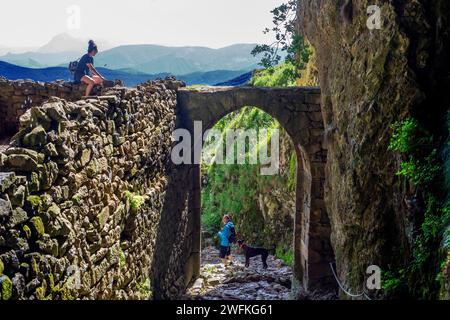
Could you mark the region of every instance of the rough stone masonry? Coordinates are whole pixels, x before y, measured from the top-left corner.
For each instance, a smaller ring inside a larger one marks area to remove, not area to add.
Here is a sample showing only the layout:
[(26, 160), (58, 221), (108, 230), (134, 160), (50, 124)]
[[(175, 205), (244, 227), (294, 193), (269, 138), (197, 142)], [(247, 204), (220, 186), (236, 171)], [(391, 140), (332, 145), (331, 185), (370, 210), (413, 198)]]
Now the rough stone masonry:
[(19, 127), (19, 118), (31, 107), (40, 105), (51, 97), (58, 97), (70, 101), (80, 100), (84, 93), (84, 89), (83, 85), (77, 85), (70, 82), (58, 81), (59, 82), (46, 83), (28, 80), (10, 81), (4, 78), (0, 77), (0, 124), (0, 137), (13, 134), (17, 132)]
[[(185, 284), (183, 267), (189, 257), (184, 247), (190, 245), (189, 234), (192, 230), (187, 213), (187, 167), (170, 168), (171, 134), (176, 125), (176, 91), (183, 83), (173, 80), (151, 82), (134, 89), (119, 87), (108, 89), (95, 99), (70, 102), (53, 96), (41, 105), (30, 107), (20, 118), (20, 125), (7, 150), (0, 154), (0, 298), (4, 300), (13, 299), (132, 299), (167, 298), (179, 295)], [(7, 98), (6, 91), (17, 97), (48, 90), (38, 84), (30, 85), (4, 81), (1, 87), (3, 102)], [(160, 241), (175, 235), (179, 241)], [(14, 118), (5, 122), (2, 117), (2, 124), (13, 124)], [(42, 99), (45, 95), (36, 94)]]
[[(168, 299), (180, 297), (187, 285), (200, 271), (201, 188), (199, 164), (172, 165), (170, 153), (174, 142), (172, 136), (174, 128), (192, 129), (193, 121), (200, 120), (208, 128), (225, 115), (247, 105), (255, 105), (275, 117), (291, 136), (297, 151), (297, 179), (294, 245), (294, 293), (299, 292), (301, 286), (308, 290), (335, 289), (328, 264), (334, 259), (330, 244), (330, 226), (323, 200), (324, 168), (327, 153), (322, 147), (323, 129), (319, 88), (227, 88), (179, 90), (185, 85), (174, 78), (146, 83), (133, 89), (118, 86), (103, 90), (97, 98), (74, 101), (53, 97), (35, 105), (27, 105), (18, 123), (13, 117), (8, 123), (19, 128), (12, 138), (7, 131), (8, 144), (0, 156), (0, 289), (2, 299)], [(1, 90), (22, 98), (46, 90), (47, 84), (24, 81), (16, 82), (2, 81)]]

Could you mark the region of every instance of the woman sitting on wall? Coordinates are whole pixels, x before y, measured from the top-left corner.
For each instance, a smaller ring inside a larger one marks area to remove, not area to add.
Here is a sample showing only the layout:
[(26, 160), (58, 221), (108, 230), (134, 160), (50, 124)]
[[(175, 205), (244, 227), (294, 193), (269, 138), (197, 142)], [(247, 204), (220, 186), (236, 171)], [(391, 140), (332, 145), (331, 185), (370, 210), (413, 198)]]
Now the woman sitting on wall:
[(86, 92), (85, 95), (88, 96), (92, 93), (91, 92), (95, 85), (99, 85), (103, 83), (106, 79), (95, 69), (94, 64), (94, 58), (98, 52), (97, 46), (93, 40), (89, 40), (88, 53), (86, 54), (79, 60), (74, 76), (75, 83), (83, 83), (87, 84)]

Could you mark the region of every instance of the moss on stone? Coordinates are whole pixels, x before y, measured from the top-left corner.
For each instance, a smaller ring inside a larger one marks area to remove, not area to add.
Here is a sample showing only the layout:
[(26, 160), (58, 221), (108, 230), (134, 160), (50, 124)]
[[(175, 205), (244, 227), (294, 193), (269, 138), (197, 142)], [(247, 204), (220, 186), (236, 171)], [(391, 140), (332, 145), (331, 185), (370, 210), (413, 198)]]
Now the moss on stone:
[[(23, 273), (27, 273), (30, 268), (30, 265), (28, 263), (24, 262), (23, 261), (20, 265), (20, 269), (25, 272), (21, 272)], [(24, 271), (25, 270), (27, 271)]]
[(134, 194), (128, 191), (126, 192), (125, 193), (125, 197), (128, 202), (129, 202), (131, 210), (136, 213), (140, 208), (145, 201), (145, 199), (143, 196), (137, 195)]
[(34, 258), (32, 258), (31, 263), (31, 267), (34, 274), (37, 275), (39, 272), (39, 262)]
[(119, 264), (120, 268), (125, 268), (126, 264), (126, 257), (124, 252), (120, 247), (119, 249)]
[(39, 174), (35, 172), (32, 172), (31, 175), (31, 181), (29, 184), (29, 190), (32, 192), (36, 192), (40, 190), (40, 183)]
[(1, 259), (0, 260), (0, 275), (2, 275), (4, 271), (4, 265)]
[(86, 167), (86, 173), (89, 178), (94, 178), (97, 174), (99, 170), (99, 167), (98, 160), (95, 158), (94, 157)]
[(47, 212), (51, 217), (55, 217), (59, 216), (61, 211), (59, 207), (57, 206), (59, 205), (53, 204), (48, 208)]
[(52, 273), (51, 272), (48, 276), (48, 281), (50, 289), (53, 290), (55, 286), (54, 277)]
[(102, 230), (104, 227), (109, 216), (109, 207), (104, 207), (99, 214), (98, 213), (97, 220), (99, 225), (99, 229)]
[(27, 197), (27, 201), (32, 207), (37, 208), (40, 206), (41, 202), (41, 200), (39, 196), (33, 195), (31, 195)]
[(69, 287), (65, 285), (65, 287), (64, 285), (60, 291), (61, 295), (61, 299), (64, 300), (75, 300), (76, 298), (75, 290), (68, 288)]
[(31, 230), (26, 224), (23, 228), (23, 230), (27, 239), (30, 239), (32, 234), (31, 231)]
[(24, 136), (23, 140), (23, 144), (28, 147), (41, 146), (45, 145), (47, 135), (45, 130), (42, 125), (40, 125), (35, 128), (29, 133)]
[(31, 219), (30, 222), (33, 227), (34, 230), (38, 236), (43, 236), (45, 232), (44, 224), (43, 223), (41, 218), (37, 216)]
[(52, 292), (53, 297), (55, 297), (61, 293), (61, 290), (59, 285), (60, 284), (56, 285), (51, 289), (51, 294)]
[(80, 194), (75, 194), (72, 198), (73, 203), (76, 205), (80, 205), (81, 203), (81, 198)]
[(37, 158), (38, 156), (38, 163), (41, 164), (45, 162), (45, 154), (43, 153), (38, 153)]
[(10, 300), (12, 296), (12, 292), (13, 286), (12, 282), (9, 277), (5, 276), (1, 276), (3, 277), (0, 277), (1, 293), (1, 299), (4, 300)]
[(151, 298), (152, 294), (151, 287), (151, 283), (149, 278), (146, 278), (141, 281), (136, 283), (136, 288), (140, 295), (142, 299), (147, 299)]
[(47, 281), (44, 279), (41, 286), (37, 288), (35, 292), (36, 294), (36, 298), (39, 300), (47, 300), (51, 298), (51, 296), (47, 297), (46, 298), (47, 285)]

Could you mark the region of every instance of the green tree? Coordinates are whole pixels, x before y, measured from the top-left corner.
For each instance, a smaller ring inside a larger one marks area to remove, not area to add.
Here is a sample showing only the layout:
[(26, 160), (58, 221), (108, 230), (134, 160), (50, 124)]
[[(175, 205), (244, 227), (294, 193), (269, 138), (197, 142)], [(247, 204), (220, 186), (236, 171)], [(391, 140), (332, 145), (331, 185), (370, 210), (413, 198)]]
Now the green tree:
[(273, 15), (273, 24), (272, 28), (267, 28), (262, 32), (265, 34), (274, 34), (274, 42), (269, 45), (265, 44), (256, 46), (251, 53), (255, 56), (262, 54), (260, 65), (265, 68), (270, 69), (281, 63), (284, 55), (285, 55), (284, 63), (285, 62), (295, 67), (293, 68), (287, 68), (283, 71), (292, 79), (297, 79), (299, 75), (298, 71), (304, 69), (308, 63), (311, 51), (303, 36), (299, 34), (297, 24), (298, 0), (291, 0), (283, 4), (270, 11)]

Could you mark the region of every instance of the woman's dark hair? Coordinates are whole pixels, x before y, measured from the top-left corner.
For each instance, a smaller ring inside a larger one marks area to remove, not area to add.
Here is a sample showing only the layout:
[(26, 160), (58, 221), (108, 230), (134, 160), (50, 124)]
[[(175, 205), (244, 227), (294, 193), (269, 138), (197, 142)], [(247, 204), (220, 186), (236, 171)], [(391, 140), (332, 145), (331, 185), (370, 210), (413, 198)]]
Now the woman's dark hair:
[(97, 51), (98, 53), (98, 49), (96, 44), (93, 40), (89, 40), (88, 49), (88, 53), (90, 53), (94, 51)]

